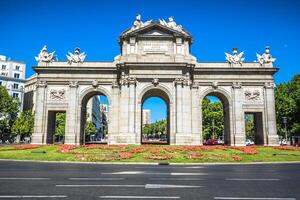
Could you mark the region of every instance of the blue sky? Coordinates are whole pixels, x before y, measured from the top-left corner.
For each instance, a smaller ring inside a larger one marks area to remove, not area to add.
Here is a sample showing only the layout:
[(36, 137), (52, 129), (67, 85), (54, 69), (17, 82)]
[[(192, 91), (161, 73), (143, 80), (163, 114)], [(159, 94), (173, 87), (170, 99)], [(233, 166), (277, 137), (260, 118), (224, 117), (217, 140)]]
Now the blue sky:
[(271, 54), (278, 59), (274, 64), (281, 69), (275, 76), (276, 83), (286, 82), (294, 75), (300, 73), (299, 59), (300, 51), (300, 1), (294, 0), (226, 0), (194, 1), (134, 0), (111, 1), (41, 0), (31, 1), (16, 0), (0, 1), (0, 17), (1, 21), (0, 42), (0, 53), (13, 59), (27, 62), (27, 69), (26, 78), (34, 73), (31, 67), (36, 65), (34, 58), (39, 52), (43, 45), (47, 43), (49, 51), (56, 51), (59, 60), (66, 60), (65, 54), (78, 46), (87, 53), (87, 61), (112, 61), (114, 57), (119, 54), (119, 46), (117, 42), (118, 37), (121, 32), (132, 25), (136, 13), (141, 13), (143, 20), (166, 18), (172, 15), (177, 23), (181, 25), (193, 35), (192, 54), (197, 57), (199, 62), (225, 61), (224, 52), (230, 52), (233, 46), (245, 51), (245, 60), (250, 62), (256, 59), (255, 52), (262, 53), (266, 44), (271, 46)]

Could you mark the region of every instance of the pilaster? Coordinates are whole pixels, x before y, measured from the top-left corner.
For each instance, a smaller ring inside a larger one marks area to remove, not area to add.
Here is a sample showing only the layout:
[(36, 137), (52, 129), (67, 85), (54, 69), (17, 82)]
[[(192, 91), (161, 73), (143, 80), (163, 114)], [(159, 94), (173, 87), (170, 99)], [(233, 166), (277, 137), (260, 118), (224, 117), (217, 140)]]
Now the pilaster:
[(278, 146), (279, 144), (279, 138), (277, 134), (276, 123), (275, 103), (274, 94), (274, 83), (272, 82), (266, 82), (264, 87), (265, 99), (265, 122), (267, 141), (265, 141), (265, 144), (273, 146)]
[(45, 81), (39, 81), (36, 85), (36, 99), (34, 123), (34, 132), (32, 136), (32, 144), (44, 144), (46, 143), (47, 131), (47, 115), (46, 111), (47, 91), (47, 82)]
[(77, 124), (79, 123), (78, 118), (78, 113), (80, 116), (80, 112), (79, 114), (77, 109), (78, 105), (78, 91), (77, 93), (78, 87), (78, 82), (76, 81), (70, 81), (69, 84), (69, 92), (68, 105), (68, 109), (66, 112), (66, 121), (65, 140), (65, 144), (75, 144), (79, 145), (80, 143), (80, 135), (79, 137), (80, 131), (77, 130)]
[[(231, 145), (240, 146), (244, 146), (245, 144), (245, 130), (244, 113), (242, 105), (243, 105), (243, 93), (241, 83), (237, 82), (232, 84), (233, 102), (233, 108), (232, 119), (229, 120), (233, 122), (233, 141), (232, 140), (232, 135), (231, 137), (231, 142), (230, 140)], [(231, 136), (232, 134), (232, 133), (230, 134)]]

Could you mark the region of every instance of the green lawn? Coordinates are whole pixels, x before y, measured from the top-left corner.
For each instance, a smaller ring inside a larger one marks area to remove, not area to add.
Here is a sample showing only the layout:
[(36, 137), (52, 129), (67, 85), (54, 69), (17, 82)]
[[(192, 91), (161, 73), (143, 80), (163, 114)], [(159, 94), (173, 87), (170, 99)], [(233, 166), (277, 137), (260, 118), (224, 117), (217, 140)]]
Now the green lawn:
[(120, 145), (89, 145), (83, 146), (61, 145), (45, 145), (41, 146), (31, 145), (17, 145), (13, 146), (0, 146), (0, 159), (34, 160), (61, 161), (104, 162), (161, 162), (184, 163), (195, 163), (230, 162), (241, 163), (252, 162), (269, 162), (276, 161), (280, 162), (285, 161), (300, 161), (300, 148), (287, 146), (283, 147), (239, 147), (217, 146), (183, 146), (151, 145), (145, 145), (141, 146), (135, 145), (130, 145), (126, 146)]

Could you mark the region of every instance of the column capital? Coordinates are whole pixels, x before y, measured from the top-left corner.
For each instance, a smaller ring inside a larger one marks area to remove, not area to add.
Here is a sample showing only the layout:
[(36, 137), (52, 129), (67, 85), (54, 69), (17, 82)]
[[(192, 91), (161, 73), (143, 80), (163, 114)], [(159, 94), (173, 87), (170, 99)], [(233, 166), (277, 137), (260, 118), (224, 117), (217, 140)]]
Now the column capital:
[(69, 87), (72, 88), (77, 88), (79, 86), (78, 81), (69, 81)]
[(274, 89), (275, 85), (274, 82), (265, 82), (264, 87), (264, 88), (269, 89)]
[(233, 82), (232, 84), (232, 88), (235, 89), (241, 89), (242, 87), (242, 83), (240, 82)]
[(118, 88), (119, 86), (118, 82), (114, 81), (112, 83), (112, 88)]
[(37, 88), (40, 88), (38, 87), (42, 88), (46, 88), (47, 87), (47, 83), (48, 82), (44, 81), (39, 80), (36, 85)]

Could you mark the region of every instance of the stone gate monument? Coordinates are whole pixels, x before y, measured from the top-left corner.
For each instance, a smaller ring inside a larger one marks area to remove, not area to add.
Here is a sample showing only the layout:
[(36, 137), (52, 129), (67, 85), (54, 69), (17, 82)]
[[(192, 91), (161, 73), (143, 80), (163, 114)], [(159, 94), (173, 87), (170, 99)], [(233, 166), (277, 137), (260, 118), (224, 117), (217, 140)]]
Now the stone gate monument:
[(141, 144), (142, 120), (142, 104), (148, 98), (154, 96), (162, 98), (167, 103), (168, 144), (202, 145), (202, 99), (208, 95), (215, 95), (222, 101), (224, 112), (224, 126), (225, 144), (245, 146), (245, 125), (244, 116), (248, 113), (254, 114), (256, 127), (256, 138), (257, 144), (268, 145), (278, 145), (278, 136), (276, 130), (274, 98), (274, 84), (273, 75), (278, 69), (273, 67), (274, 58), (269, 53), (268, 47), (263, 55), (257, 55), (258, 62), (244, 63), (243, 52), (239, 53), (235, 47), (231, 55), (226, 53), (226, 62), (220, 63), (210, 63), (198, 62), (196, 58), (191, 55), (192, 36), (181, 26), (176, 24), (172, 16), (169, 20), (149, 21), (143, 22), (139, 14), (132, 26), (120, 35), (119, 42), (121, 49), (120, 55), (116, 56), (114, 62), (91, 62), (85, 61), (86, 54), (76, 48), (74, 54), (69, 52), (66, 61), (55, 61), (55, 53), (47, 53), (47, 46), (44, 47), (36, 58), (38, 64), (34, 69), (37, 73), (27, 81), (26, 92), (32, 92), (33, 104), (35, 112), (35, 125), (31, 143), (38, 144), (51, 143), (51, 137), (54, 127), (54, 114), (59, 111), (66, 113), (65, 144), (80, 144), (84, 143), (85, 108), (88, 100), (95, 95), (106, 95), (109, 102), (108, 127), (108, 144)]

